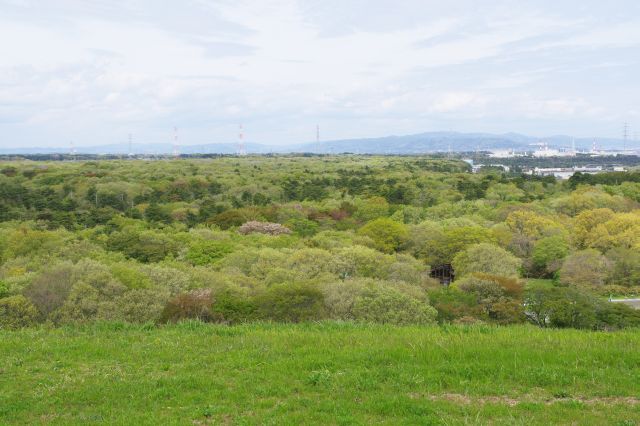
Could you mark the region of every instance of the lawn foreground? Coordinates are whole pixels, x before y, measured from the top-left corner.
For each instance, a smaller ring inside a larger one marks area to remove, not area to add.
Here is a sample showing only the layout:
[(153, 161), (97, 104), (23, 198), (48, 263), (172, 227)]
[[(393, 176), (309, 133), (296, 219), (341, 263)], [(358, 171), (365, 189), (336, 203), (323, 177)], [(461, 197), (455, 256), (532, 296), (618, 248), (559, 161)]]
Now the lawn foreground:
[(0, 424), (421, 424), (640, 424), (640, 331), (607, 333), (571, 330), (548, 330), (525, 326), (495, 327), (484, 326), (402, 327), (332, 323), (293, 325), (258, 324), (231, 327), (190, 322), (163, 327), (108, 324), (58, 329), (28, 329), (14, 332), (0, 331)]

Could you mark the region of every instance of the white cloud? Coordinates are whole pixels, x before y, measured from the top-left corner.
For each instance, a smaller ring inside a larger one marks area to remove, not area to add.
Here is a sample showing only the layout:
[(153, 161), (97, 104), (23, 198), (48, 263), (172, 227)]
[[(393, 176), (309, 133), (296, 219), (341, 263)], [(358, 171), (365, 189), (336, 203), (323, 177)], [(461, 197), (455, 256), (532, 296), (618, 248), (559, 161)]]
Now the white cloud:
[[(11, 138), (30, 145), (54, 144), (72, 134), (78, 134), (78, 145), (111, 142), (133, 131), (150, 140), (165, 138), (175, 124), (184, 129), (194, 143), (234, 139), (237, 122), (245, 122), (252, 140), (264, 142), (295, 142), (312, 139), (315, 123), (325, 123), (325, 133), (337, 137), (362, 136), (442, 129), (514, 131), (525, 132), (557, 124), (563, 116), (573, 120), (562, 132), (577, 133), (574, 120), (585, 120), (580, 132), (602, 132), (612, 121), (630, 118), (640, 91), (637, 80), (640, 63), (631, 53), (640, 43), (637, 21), (626, 21), (596, 2), (583, 2), (580, 9), (546, 0), (535, 4), (499, 0), (479, 4), (466, 0), (447, 3), (415, 0), (405, 2), (349, 0), (206, 1), (194, 0), (159, 8), (147, 0), (105, 2), (64, 0), (56, 4), (5, 0), (0, 3), (0, 34), (0, 64), (0, 123), (10, 123)], [(45, 140), (33, 139), (44, 134), (52, 136)]]

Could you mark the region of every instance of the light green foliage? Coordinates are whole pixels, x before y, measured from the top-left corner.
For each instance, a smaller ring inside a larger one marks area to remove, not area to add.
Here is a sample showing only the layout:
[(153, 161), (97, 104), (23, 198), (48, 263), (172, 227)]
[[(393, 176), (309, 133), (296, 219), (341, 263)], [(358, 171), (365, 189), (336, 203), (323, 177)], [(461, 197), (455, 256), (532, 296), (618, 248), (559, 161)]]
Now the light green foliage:
[(522, 322), (525, 320), (524, 311), (524, 306), (522, 300), (523, 286), (517, 279), (487, 274), (477, 273), (466, 275), (461, 279), (454, 282), (454, 287), (466, 293), (474, 296), (476, 302), (482, 313), (478, 318), (498, 323), (506, 324)]
[(9, 287), (7, 283), (1, 280), (0, 281), (0, 299), (5, 297), (9, 296)]
[(434, 324), (437, 313), (435, 309), (427, 304), (400, 292), (392, 288), (382, 286), (378, 287), (373, 286), (365, 289), (360, 296), (355, 299), (352, 311), (354, 319), (358, 321), (393, 324), (397, 325), (410, 324), (418, 324), (423, 325)]
[(317, 222), (310, 220), (302, 218), (296, 218), (288, 220), (284, 224), (290, 229), (299, 235), (303, 237), (310, 237), (314, 235), (318, 232), (319, 226)]
[(486, 243), (481, 243), (469, 247), (454, 258), (452, 264), (457, 276), (462, 277), (470, 273), (484, 273), (508, 277), (516, 277), (521, 264), (520, 260), (507, 251), (497, 246)]
[(355, 246), (336, 250), (334, 254), (333, 269), (336, 274), (342, 279), (357, 277), (380, 278), (386, 278), (389, 266), (395, 261), (392, 256), (383, 254), (375, 250), (360, 246)]
[(416, 257), (423, 258), (428, 264), (435, 265), (446, 263), (450, 263), (457, 254), (471, 245), (481, 243), (496, 243), (496, 238), (492, 231), (467, 220), (456, 222), (439, 224), (434, 222), (424, 222), (416, 226), (410, 228), (407, 246)]
[(607, 258), (596, 250), (592, 249), (587, 249), (569, 255), (565, 260), (559, 272), (560, 280), (563, 284), (572, 285), (583, 287), (598, 286), (603, 286), (611, 265)]
[(607, 252), (606, 256), (611, 266), (607, 279), (607, 282), (614, 285), (625, 286), (636, 286), (640, 285), (640, 250), (619, 248), (615, 248)]
[(403, 224), (387, 218), (380, 218), (371, 221), (359, 229), (358, 234), (369, 237), (374, 241), (376, 248), (386, 253), (392, 253), (398, 249), (406, 240), (408, 237), (408, 232), (407, 227)]
[(562, 266), (562, 260), (566, 257), (569, 252), (569, 247), (565, 239), (560, 236), (555, 236), (553, 237), (547, 237), (537, 241), (534, 247), (532, 258), (534, 267), (536, 268), (539, 274), (544, 275), (556, 272)]
[(519, 201), (525, 196), (525, 192), (512, 184), (508, 184), (496, 183), (491, 186), (487, 191), (486, 198), (491, 200), (510, 201)]
[(38, 314), (37, 310), (30, 301), (23, 296), (17, 295), (0, 299), (0, 329), (15, 329), (32, 326), (36, 324)]
[[(181, 305), (206, 311), (205, 320), (228, 323), (262, 320), (298, 321), (325, 318), (366, 321), (423, 322), (422, 312), (433, 304), (438, 310), (438, 322), (517, 323), (520, 298), (506, 294), (492, 299), (477, 297), (482, 291), (463, 285), (472, 278), (502, 288), (520, 273), (527, 277), (560, 277), (561, 282), (589, 282), (592, 294), (640, 294), (637, 270), (640, 237), (636, 190), (638, 177), (632, 173), (619, 173), (608, 176), (580, 176), (568, 182), (507, 172), (469, 173), (466, 163), (441, 158), (347, 155), (343, 156), (255, 156), (202, 159), (184, 158), (178, 161), (145, 161), (3, 162), (0, 177), (0, 257), (0, 299), (22, 294), (37, 310), (37, 322), (53, 324), (90, 323), (103, 321), (156, 322), (170, 304), (180, 319)], [(461, 287), (445, 292), (430, 274), (430, 268), (453, 262)], [(250, 220), (278, 229), (286, 227), (292, 231), (288, 236), (239, 231)], [(311, 288), (315, 303), (288, 306), (284, 302), (287, 291), (308, 295)], [(580, 250), (593, 247), (606, 257), (579, 258)], [(267, 311), (264, 300), (277, 301), (282, 310)], [(203, 308), (198, 306), (199, 294), (211, 295)], [(594, 259), (607, 267), (580, 267)], [(480, 279), (478, 271), (494, 275)], [(556, 271), (564, 260), (562, 275)]]
[(192, 265), (206, 265), (215, 263), (233, 251), (233, 245), (226, 241), (206, 240), (202, 240), (200, 241), (195, 241), (190, 245), (185, 257)]
[(389, 204), (383, 197), (373, 197), (368, 199), (360, 199), (355, 202), (356, 210), (354, 216), (357, 220), (364, 222), (370, 221), (387, 216), (389, 212)]
[(301, 284), (279, 284), (271, 287), (256, 298), (255, 303), (257, 307), (259, 319), (270, 320), (284, 322), (300, 322), (318, 320), (326, 318), (326, 314), (324, 305), (322, 292), (314, 286)]

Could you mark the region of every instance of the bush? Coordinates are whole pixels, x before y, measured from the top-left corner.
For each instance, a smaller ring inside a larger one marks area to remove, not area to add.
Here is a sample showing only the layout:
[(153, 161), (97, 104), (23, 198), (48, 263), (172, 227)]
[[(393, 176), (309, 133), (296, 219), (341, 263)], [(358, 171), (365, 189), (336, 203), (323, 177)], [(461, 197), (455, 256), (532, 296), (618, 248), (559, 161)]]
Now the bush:
[(256, 302), (259, 318), (266, 320), (286, 322), (299, 322), (325, 319), (327, 315), (324, 305), (322, 292), (314, 286), (301, 284), (279, 284), (271, 287), (263, 293), (256, 297)]
[(0, 281), (0, 299), (5, 297), (9, 296), (9, 288), (8, 284), (1, 280)]
[(178, 254), (179, 247), (177, 243), (165, 235), (154, 231), (147, 231), (139, 232), (128, 230), (120, 232), (115, 232), (110, 235), (106, 243), (107, 249), (114, 251), (118, 251), (124, 254), (129, 258), (133, 258), (145, 263), (154, 262), (160, 262), (170, 255), (174, 256)]
[(563, 237), (559, 236), (554, 236), (541, 239), (534, 246), (532, 257), (533, 265), (535, 269), (534, 272), (537, 276), (549, 276), (559, 270), (562, 264), (562, 260), (566, 257), (569, 252), (569, 246)]
[(36, 324), (38, 316), (38, 312), (35, 306), (27, 299), (21, 295), (17, 295), (0, 299), (0, 329), (15, 329), (32, 326)]
[(192, 265), (206, 265), (214, 263), (233, 251), (233, 246), (229, 242), (212, 240), (205, 240), (192, 243), (187, 252), (185, 257)]
[(486, 243), (482, 243), (471, 246), (454, 257), (452, 264), (458, 278), (467, 274), (477, 272), (508, 277), (517, 277), (519, 268), (521, 264), (521, 260), (517, 258), (507, 251), (497, 246)]
[(98, 315), (100, 319), (125, 321), (131, 323), (154, 323), (159, 321), (164, 309), (168, 302), (169, 296), (168, 291), (157, 288), (151, 289), (135, 289), (128, 291), (118, 298), (114, 300), (112, 304), (104, 304), (101, 309)]
[(487, 274), (475, 273), (466, 276), (453, 285), (466, 293), (474, 295), (479, 306), (482, 310), (486, 318), (501, 324), (524, 322), (524, 310), (522, 301), (523, 285), (516, 279)]
[(245, 235), (252, 233), (258, 233), (270, 235), (275, 235), (290, 234), (292, 230), (278, 223), (263, 222), (255, 221), (250, 221), (243, 224), (238, 230), (239, 233)]
[(603, 286), (611, 265), (608, 259), (594, 249), (587, 249), (569, 255), (565, 260), (559, 272), (561, 284), (572, 285), (584, 287)]
[(197, 290), (177, 295), (168, 301), (160, 317), (160, 323), (178, 322), (187, 319), (195, 319), (206, 322), (214, 320), (214, 316), (211, 310), (213, 299), (211, 290)]
[(258, 318), (258, 308), (253, 299), (246, 294), (232, 289), (228, 289), (216, 295), (212, 310), (214, 318), (219, 322), (230, 324), (235, 324), (247, 322)]
[(384, 323), (397, 325), (414, 324), (426, 325), (435, 323), (437, 312), (433, 307), (425, 303), (415, 299), (392, 288), (387, 288), (380, 286), (367, 289), (362, 295), (357, 298), (353, 307), (353, 315), (355, 320), (365, 322)]
[(319, 226), (317, 222), (310, 220), (302, 218), (294, 218), (287, 221), (286, 225), (294, 231), (294, 232), (302, 237), (310, 237), (316, 234), (318, 230)]
[(377, 249), (386, 253), (392, 253), (398, 249), (408, 238), (408, 232), (407, 227), (403, 224), (387, 218), (380, 218), (369, 222), (361, 228), (359, 229), (358, 234), (369, 237), (373, 240)]
[(40, 319), (44, 320), (48, 318), (50, 314), (63, 305), (73, 286), (75, 280), (74, 275), (74, 268), (72, 264), (68, 263), (64, 263), (42, 273), (25, 289), (24, 294), (35, 306), (38, 310)]
[(597, 329), (599, 325), (596, 315), (596, 311), (602, 302), (590, 295), (575, 288), (567, 287), (555, 287), (551, 288), (537, 288), (527, 293), (525, 301), (526, 310), (525, 314), (530, 321), (542, 327), (578, 328), (583, 329)]
[(454, 287), (448, 287), (439, 289), (429, 292), (429, 297), (432, 304), (438, 312), (437, 319), (439, 323), (442, 323), (465, 319), (473, 318), (477, 320), (483, 316), (482, 308), (478, 305), (476, 295), (464, 292)]

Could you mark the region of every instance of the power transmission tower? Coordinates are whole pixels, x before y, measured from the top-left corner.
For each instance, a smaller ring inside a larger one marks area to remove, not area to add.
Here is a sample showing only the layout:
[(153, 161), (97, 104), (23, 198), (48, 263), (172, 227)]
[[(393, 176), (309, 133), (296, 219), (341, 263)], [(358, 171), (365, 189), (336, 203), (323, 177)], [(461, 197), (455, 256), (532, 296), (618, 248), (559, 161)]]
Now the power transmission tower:
[(237, 152), (239, 156), (244, 156), (246, 155), (246, 151), (244, 141), (244, 136), (243, 125), (241, 124), (239, 125), (238, 142), (238, 147)]
[(174, 127), (174, 135), (173, 152), (173, 156), (177, 158), (178, 157), (180, 156), (178, 141), (178, 131), (177, 127)]

